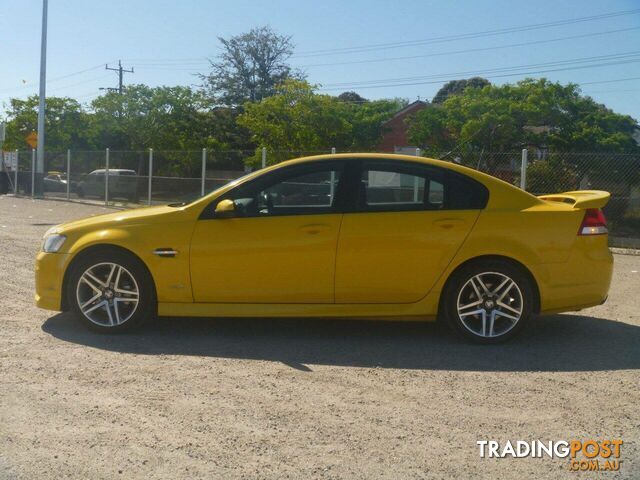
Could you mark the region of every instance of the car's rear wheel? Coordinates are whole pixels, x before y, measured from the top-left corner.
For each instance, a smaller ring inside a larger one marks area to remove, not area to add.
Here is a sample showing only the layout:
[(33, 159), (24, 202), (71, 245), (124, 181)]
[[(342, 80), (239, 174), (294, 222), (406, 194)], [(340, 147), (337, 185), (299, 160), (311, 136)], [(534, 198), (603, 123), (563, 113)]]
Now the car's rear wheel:
[(531, 316), (534, 302), (533, 287), (529, 278), (519, 267), (507, 261), (497, 260), (487, 260), (471, 264), (454, 273), (450, 280), (444, 293), (444, 315), (450, 326), (465, 337), (477, 343), (499, 343), (512, 337), (523, 328)]
[(77, 187), (76, 192), (79, 198), (83, 198), (85, 197), (85, 193), (83, 188), (81, 187)]
[(88, 254), (75, 263), (67, 286), (67, 297), (69, 305), (83, 324), (93, 330), (104, 332), (116, 332), (128, 330), (141, 324), (156, 313), (155, 295), (151, 277), (145, 267), (135, 256), (119, 250), (105, 250)]

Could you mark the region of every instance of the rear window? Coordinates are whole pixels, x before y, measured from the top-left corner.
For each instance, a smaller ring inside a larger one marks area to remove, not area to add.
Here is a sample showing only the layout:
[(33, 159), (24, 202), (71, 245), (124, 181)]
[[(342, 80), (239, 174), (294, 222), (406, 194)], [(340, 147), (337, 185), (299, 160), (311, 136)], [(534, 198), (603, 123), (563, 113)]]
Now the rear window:
[(385, 161), (365, 161), (363, 167), (359, 189), (358, 210), (363, 211), (443, 210), (456, 210), (481, 209), (485, 207), (488, 199), (488, 190), (480, 183), (466, 176), (441, 168), (407, 162)]

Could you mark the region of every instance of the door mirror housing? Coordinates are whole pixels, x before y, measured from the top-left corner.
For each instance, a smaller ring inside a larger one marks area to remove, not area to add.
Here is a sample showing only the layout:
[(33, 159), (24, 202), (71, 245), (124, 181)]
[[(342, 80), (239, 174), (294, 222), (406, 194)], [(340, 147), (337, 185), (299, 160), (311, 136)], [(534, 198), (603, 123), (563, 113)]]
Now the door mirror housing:
[(234, 201), (229, 199), (224, 199), (217, 203), (215, 210), (215, 214), (216, 218), (231, 218), (235, 216), (236, 210)]

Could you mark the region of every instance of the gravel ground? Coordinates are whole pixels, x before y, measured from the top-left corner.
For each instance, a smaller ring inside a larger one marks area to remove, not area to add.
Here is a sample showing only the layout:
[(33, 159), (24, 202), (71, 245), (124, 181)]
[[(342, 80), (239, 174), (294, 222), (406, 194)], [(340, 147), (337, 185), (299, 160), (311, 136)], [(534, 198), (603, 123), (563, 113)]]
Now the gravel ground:
[(51, 201), (36, 201), (0, 196), (1, 295), (0, 374), (0, 478), (431, 478), (586, 478), (583, 474), (569, 473), (567, 459), (480, 459), (476, 441), (490, 438), (498, 441), (623, 438), (621, 472), (599, 475), (608, 478), (640, 478), (640, 256), (617, 255), (611, 296), (605, 305), (580, 312), (537, 319), (524, 335), (505, 345), (481, 347), (466, 344), (434, 324), (294, 320), (160, 319), (140, 333), (128, 335), (96, 335), (79, 328), (69, 315), (40, 310), (33, 305), (33, 262), (43, 231), (58, 222), (106, 211), (102, 207)]

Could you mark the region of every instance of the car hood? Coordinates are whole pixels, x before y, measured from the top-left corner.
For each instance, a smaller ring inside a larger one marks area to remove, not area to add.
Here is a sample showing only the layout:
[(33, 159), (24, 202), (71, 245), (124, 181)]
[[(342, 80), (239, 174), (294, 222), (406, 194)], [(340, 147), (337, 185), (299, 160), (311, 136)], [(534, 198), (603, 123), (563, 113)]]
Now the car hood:
[(108, 227), (115, 227), (128, 225), (178, 221), (184, 217), (184, 212), (182, 208), (177, 208), (164, 205), (165, 206), (148, 207), (116, 212), (88, 217), (58, 225), (49, 230), (47, 233), (58, 233), (63, 234), (75, 231)]

